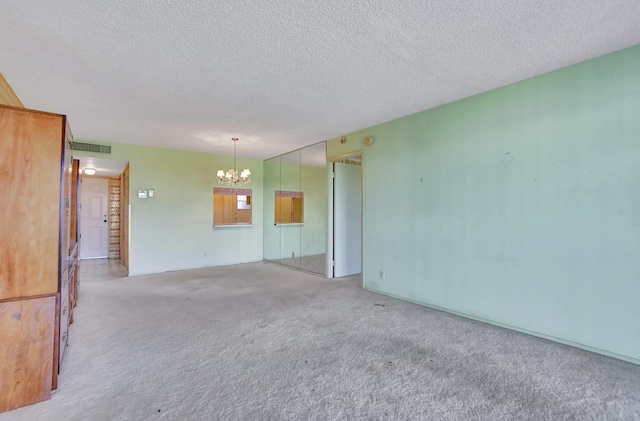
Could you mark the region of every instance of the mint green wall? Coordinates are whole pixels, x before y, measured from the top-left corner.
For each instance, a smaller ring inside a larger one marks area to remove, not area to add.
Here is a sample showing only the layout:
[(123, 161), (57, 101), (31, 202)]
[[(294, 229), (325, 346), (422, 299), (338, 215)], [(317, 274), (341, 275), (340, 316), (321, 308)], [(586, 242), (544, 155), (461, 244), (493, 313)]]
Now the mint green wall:
[[(254, 227), (213, 228), (213, 188), (217, 186), (216, 171), (220, 168), (229, 168), (233, 166), (233, 157), (100, 141), (95, 143), (110, 145), (112, 149), (111, 156), (74, 151), (75, 156), (90, 156), (130, 161), (131, 234), (130, 238), (129, 275), (135, 275), (256, 261), (262, 260), (263, 227), (262, 223), (263, 199), (262, 183), (263, 161), (238, 158), (238, 168), (250, 168), (253, 181), (245, 187), (253, 189), (252, 216)], [(137, 199), (137, 190), (155, 188), (155, 197), (151, 199)]]
[[(390, 122), (349, 134), (344, 145), (337, 138), (328, 141), (328, 157), (364, 148), (364, 284), (367, 289), (566, 342), (640, 363), (640, 102), (640, 45), (609, 55)], [(365, 149), (360, 141), (367, 136), (374, 136), (375, 144)], [(378, 279), (380, 269), (386, 272), (385, 280)]]

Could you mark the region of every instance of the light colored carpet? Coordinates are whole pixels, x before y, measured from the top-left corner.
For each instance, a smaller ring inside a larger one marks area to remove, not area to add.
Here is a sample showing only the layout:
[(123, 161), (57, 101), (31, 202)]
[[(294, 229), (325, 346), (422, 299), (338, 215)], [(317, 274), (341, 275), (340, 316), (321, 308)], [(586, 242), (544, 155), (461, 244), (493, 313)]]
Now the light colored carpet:
[(120, 279), (104, 271), (120, 269), (111, 262), (82, 261), (79, 303), (57, 391), (51, 400), (0, 415), (0, 420), (337, 420), (348, 419), (375, 420), (475, 420), (640, 419), (640, 366), (363, 291), (357, 277), (332, 281), (265, 262)]
[(312, 272), (319, 274), (326, 277), (326, 254), (319, 254), (317, 255), (303, 256), (295, 258), (286, 258), (272, 261), (274, 262)]

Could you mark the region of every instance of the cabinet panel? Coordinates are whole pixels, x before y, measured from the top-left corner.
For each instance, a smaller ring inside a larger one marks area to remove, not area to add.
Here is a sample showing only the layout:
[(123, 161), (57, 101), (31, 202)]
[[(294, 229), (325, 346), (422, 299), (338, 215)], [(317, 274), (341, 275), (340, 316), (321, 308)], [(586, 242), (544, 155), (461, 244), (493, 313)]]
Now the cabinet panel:
[(61, 193), (60, 188), (64, 117), (18, 109), (0, 107), (0, 130), (2, 137), (0, 144), (0, 172), (3, 181), (0, 185), (0, 216), (4, 222), (0, 228), (0, 300), (56, 293), (59, 263), (60, 215)]
[(60, 310), (59, 321), (60, 325), (59, 330), (58, 346), (59, 348), (57, 357), (58, 359), (58, 371), (59, 371), (66, 348), (68, 336), (69, 320), (69, 295), (67, 294), (66, 296), (62, 296), (60, 304)]
[(237, 220), (236, 213), (237, 200), (235, 195), (214, 194), (214, 225), (236, 224)]
[(65, 116), (0, 105), (0, 196), (4, 199), (0, 203), (0, 217), (4, 222), (0, 227), (0, 412), (48, 399), (51, 391), (57, 387), (58, 367), (65, 350), (71, 307), (70, 281), (77, 286), (77, 256), (70, 253), (76, 249), (77, 221), (75, 194), (77, 189), (78, 165), (73, 165), (70, 158), (72, 136)]
[(4, 302), (0, 303), (0, 371), (0, 412), (13, 409), (45, 400), (50, 398), (53, 362), (52, 358), (55, 312), (55, 296)]

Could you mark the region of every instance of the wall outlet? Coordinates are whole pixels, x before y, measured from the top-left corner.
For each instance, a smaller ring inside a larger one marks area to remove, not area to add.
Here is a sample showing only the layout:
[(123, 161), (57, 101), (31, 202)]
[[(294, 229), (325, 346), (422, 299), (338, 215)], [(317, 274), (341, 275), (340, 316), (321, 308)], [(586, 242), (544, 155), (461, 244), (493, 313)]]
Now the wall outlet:
[(379, 278), (382, 280), (386, 279), (385, 278), (385, 272), (382, 270), (380, 270), (379, 273)]

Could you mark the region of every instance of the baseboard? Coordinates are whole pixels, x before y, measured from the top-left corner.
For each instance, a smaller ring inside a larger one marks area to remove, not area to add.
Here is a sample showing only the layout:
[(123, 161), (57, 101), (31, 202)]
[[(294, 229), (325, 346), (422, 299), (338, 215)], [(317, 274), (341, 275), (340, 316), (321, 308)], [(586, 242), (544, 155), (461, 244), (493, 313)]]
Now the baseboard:
[(575, 347), (581, 349), (621, 360), (638, 365), (640, 365), (640, 359), (638, 359), (587, 345), (564, 339), (538, 332), (529, 330), (479, 317), (472, 316), (464, 313), (433, 305), (419, 301), (406, 298), (365, 286), (363, 289), (375, 293), (422, 306), (452, 314), (469, 319), (515, 331), (548, 340)]

